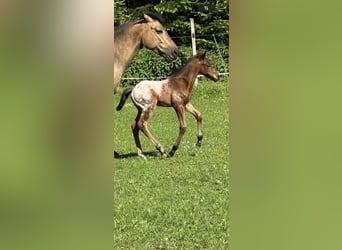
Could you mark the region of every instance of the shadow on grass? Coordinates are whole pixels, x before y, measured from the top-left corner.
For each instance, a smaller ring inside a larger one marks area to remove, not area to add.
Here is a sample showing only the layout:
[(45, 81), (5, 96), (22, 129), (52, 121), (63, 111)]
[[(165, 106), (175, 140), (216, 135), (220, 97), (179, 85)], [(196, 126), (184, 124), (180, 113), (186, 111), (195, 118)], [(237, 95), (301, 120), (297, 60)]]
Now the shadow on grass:
[[(137, 158), (141, 158), (136, 154), (138, 153), (128, 153), (126, 154), (118, 154), (114, 156), (114, 159), (120, 159)], [(152, 151), (148, 152), (144, 152), (144, 155), (147, 157), (160, 157), (160, 153)]]

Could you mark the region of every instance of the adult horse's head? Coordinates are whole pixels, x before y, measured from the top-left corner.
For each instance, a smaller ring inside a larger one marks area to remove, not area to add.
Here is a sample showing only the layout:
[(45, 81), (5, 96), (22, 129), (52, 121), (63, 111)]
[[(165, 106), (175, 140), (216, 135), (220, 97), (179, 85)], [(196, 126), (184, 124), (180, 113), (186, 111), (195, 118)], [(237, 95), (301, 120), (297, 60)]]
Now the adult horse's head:
[(178, 58), (178, 49), (176, 45), (167, 32), (163, 26), (163, 19), (158, 15), (154, 13), (148, 13), (143, 15), (143, 20), (138, 23), (144, 23), (145, 27), (142, 36), (142, 44), (147, 48), (158, 54), (166, 59), (166, 61), (170, 62)]

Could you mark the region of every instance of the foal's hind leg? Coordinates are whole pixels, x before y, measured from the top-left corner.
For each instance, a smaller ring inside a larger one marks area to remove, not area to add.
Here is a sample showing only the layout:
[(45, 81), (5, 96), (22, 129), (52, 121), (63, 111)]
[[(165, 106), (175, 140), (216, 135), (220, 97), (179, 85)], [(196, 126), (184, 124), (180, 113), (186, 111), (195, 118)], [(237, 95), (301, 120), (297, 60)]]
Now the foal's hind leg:
[(202, 143), (203, 136), (202, 129), (202, 118), (201, 114), (198, 110), (194, 108), (192, 104), (189, 102), (186, 106), (186, 111), (192, 114), (195, 118), (197, 122), (197, 131), (198, 129), (197, 140), (196, 147), (201, 147)]
[(164, 157), (168, 156), (167, 155), (164, 149), (161, 144), (157, 141), (148, 129), (147, 124), (148, 124), (148, 120), (151, 116), (155, 108), (156, 107), (152, 107), (146, 111), (143, 111), (137, 124), (142, 131), (145, 135), (151, 142), (161, 154)]

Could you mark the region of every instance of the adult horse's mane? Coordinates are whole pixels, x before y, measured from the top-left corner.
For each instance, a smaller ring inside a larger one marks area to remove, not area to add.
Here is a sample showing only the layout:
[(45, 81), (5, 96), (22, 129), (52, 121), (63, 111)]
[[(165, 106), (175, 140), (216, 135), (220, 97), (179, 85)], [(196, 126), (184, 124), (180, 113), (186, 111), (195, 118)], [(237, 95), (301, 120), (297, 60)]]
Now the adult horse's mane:
[[(137, 23), (147, 22), (146, 21), (143, 16), (141, 18), (135, 21), (128, 22), (118, 26), (114, 26), (114, 31), (117, 32), (118, 32), (122, 30), (127, 27)], [(161, 15), (157, 13), (153, 12), (146, 12), (145, 14), (149, 16), (153, 19), (159, 21), (161, 25), (165, 25), (165, 22)]]
[(205, 53), (201, 52), (199, 53), (198, 53), (195, 55), (191, 57), (177, 69), (171, 74), (169, 78), (171, 78), (177, 75), (182, 72), (188, 63), (195, 58), (199, 58), (204, 57), (202, 56), (206, 53), (204, 52)]
[(114, 26), (114, 32), (118, 34), (120, 32), (121, 32), (126, 29), (126, 27), (132, 26), (134, 24), (131, 22), (127, 23), (117, 26)]
[(157, 20), (158, 20), (160, 24), (164, 26), (165, 25), (165, 21), (162, 16), (158, 13), (152, 12), (147, 12), (146, 14), (152, 18), (152, 19)]

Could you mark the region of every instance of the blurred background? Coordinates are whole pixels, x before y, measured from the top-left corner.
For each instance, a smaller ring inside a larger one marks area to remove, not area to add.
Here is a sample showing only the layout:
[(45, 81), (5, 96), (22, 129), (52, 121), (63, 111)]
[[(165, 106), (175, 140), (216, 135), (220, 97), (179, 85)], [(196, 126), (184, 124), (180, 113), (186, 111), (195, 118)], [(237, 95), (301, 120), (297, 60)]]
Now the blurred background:
[[(0, 111), (1, 116), (0, 199), (0, 249), (104, 249), (113, 247), (112, 234), (113, 171), (112, 160), (112, 116), (113, 102), (112, 91), (113, 1), (30, 1), (2, 0), (0, 4)], [(214, 34), (223, 57), (227, 52), (220, 47), (229, 39), (230, 117), (230, 181), (231, 249), (341, 249), (342, 244), (340, 235), (341, 215), (340, 191), (341, 141), (340, 95), (341, 87), (340, 61), (342, 38), (340, 33), (341, 15), (341, 3), (337, 1), (260, 1), (229, 1), (230, 18), (229, 33), (220, 35), (220, 29), (211, 31), (196, 29), (198, 35)], [(115, 15), (115, 24), (119, 24), (128, 18), (136, 18), (134, 10), (141, 12), (132, 2), (130, 11)], [(177, 15), (178, 10), (167, 9), (168, 1), (159, 1), (157, 10), (170, 17)], [(196, 16), (196, 22), (215, 22), (220, 13), (208, 14)], [(186, 32), (177, 34), (177, 24), (169, 21), (170, 36), (187, 36)], [(201, 43), (217, 51), (215, 42), (211, 38)], [(186, 6), (185, 12), (198, 11), (193, 5)], [(202, 2), (196, 2), (199, 9)], [(178, 1), (181, 6), (186, 1)], [(225, 21), (217, 27), (225, 26)]]
[(340, 234), (341, 216), (341, 202), (339, 198), (341, 187), (339, 179), (341, 175), (341, 118), (340, 114), (341, 100), (341, 76), (340, 71), (341, 45), (342, 37), (340, 31), (341, 16), (339, 12), (342, 3), (336, 1), (262, 1), (230, 1), (230, 182), (231, 249), (340, 249), (342, 245)]
[(113, 153), (112, 132), (112, 100), (113, 64), (112, 54), (113, 42), (113, 2), (97, 1), (6, 1), (0, 1), (0, 110), (1, 118), (0, 195), (0, 249), (99, 249), (112, 247), (112, 210), (113, 196), (112, 159)]

